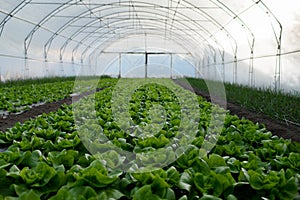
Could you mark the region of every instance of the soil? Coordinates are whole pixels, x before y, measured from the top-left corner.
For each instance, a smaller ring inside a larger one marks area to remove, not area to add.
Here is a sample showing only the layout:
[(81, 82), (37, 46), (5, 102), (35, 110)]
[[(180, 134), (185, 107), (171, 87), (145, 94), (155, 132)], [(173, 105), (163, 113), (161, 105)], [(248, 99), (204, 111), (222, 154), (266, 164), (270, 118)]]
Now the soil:
[[(225, 108), (231, 112), (229, 113), (236, 115), (241, 118), (243, 117), (252, 121), (256, 123), (264, 124), (268, 130), (272, 132), (273, 134), (286, 139), (291, 139), (291, 140), (300, 142), (300, 127), (294, 126), (295, 125), (285, 123), (281, 121), (272, 119), (268, 116), (251, 111), (231, 102), (227, 102), (227, 107)], [(73, 101), (77, 101), (84, 96), (91, 94), (93, 92), (87, 92), (80, 95), (75, 98), (69, 97), (65, 99), (56, 102), (50, 103), (46, 103), (46, 104), (31, 108), (31, 109), (17, 115), (13, 114), (8, 115), (5, 119), (0, 117), (0, 131), (4, 131), (9, 128), (13, 127), (17, 122), (23, 123), (31, 118), (35, 118), (35, 117), (44, 113), (49, 113), (58, 110), (62, 104), (70, 105)], [(194, 92), (210, 101), (210, 95), (196, 88), (193, 88)], [(190, 86), (184, 85), (176, 81), (174, 81), (178, 84), (187, 89), (191, 90)]]
[[(249, 119), (255, 123), (264, 124), (267, 129), (268, 130), (272, 132), (272, 134), (273, 134), (286, 139), (290, 139), (294, 141), (300, 142), (300, 127), (296, 126), (292, 124), (274, 119), (266, 115), (259, 113), (255, 112), (240, 106), (232, 102), (226, 102), (225, 105), (226, 105), (226, 109), (230, 111), (230, 114), (236, 115), (240, 118), (244, 117), (245, 119)], [(196, 88), (191, 88), (191, 85), (187, 85), (184, 83), (174, 80), (175, 82), (184, 88), (190, 90), (198, 95), (203, 97), (208, 101), (210, 101), (210, 97), (209, 93), (205, 92), (202, 91)], [(221, 102), (220, 106), (221, 106), (225, 104)]]

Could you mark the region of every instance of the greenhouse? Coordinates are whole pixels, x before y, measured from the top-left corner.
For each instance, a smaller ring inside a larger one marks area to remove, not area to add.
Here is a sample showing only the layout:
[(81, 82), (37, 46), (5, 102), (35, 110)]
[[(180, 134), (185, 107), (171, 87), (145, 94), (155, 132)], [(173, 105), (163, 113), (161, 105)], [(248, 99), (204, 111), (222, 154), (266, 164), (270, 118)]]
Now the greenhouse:
[(148, 200), (171, 199), (231, 200), (240, 199), (259, 200), (300, 199), (300, 71), (298, 66), (300, 61), (300, 1), (290, 0), (124, 0), (0, 0), (0, 200), (77, 199), (121, 199)]

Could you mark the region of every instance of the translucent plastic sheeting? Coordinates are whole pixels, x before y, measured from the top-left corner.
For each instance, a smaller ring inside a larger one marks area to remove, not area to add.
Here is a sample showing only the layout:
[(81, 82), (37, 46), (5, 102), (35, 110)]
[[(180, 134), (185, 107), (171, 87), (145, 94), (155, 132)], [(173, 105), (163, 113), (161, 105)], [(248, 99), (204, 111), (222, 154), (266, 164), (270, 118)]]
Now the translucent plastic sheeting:
[[(296, 11), (300, 8), (300, 3), (292, 0), (285, 1), (257, 0), (156, 0), (149, 1), (141, 0), (27, 0), (1, 0), (0, 9), (0, 55), (1, 79), (25, 78), (56, 75), (67, 76), (76, 75), (81, 67), (85, 67), (85, 75), (90, 75), (102, 73), (110, 66), (114, 68), (120, 57), (129, 53), (151, 53), (164, 52), (166, 56), (169, 55), (186, 60), (182, 68), (187, 70), (189, 75), (194, 71), (192, 75), (215, 79), (214, 73), (222, 73), (222, 79), (226, 81), (256, 85), (260, 83), (279, 89), (282, 81), (285, 87), (294, 87), (297, 83), (289, 83), (283, 80), (285, 68), (298, 71), (295, 65), (295, 54), (282, 58), (282, 54), (300, 49), (296, 43), (300, 39), (294, 29), (299, 26), (299, 16)], [(164, 66), (170, 68), (171, 63), (162, 62), (158, 59), (154, 66)], [(187, 69), (193, 64), (194, 70)], [(137, 63), (141, 66), (146, 63)]]

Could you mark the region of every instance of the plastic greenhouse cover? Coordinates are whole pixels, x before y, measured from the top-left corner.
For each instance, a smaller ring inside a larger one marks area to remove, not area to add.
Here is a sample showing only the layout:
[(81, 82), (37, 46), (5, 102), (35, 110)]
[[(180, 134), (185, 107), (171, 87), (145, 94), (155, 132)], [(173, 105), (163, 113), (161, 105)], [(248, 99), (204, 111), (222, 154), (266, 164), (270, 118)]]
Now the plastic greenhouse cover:
[[(247, 82), (251, 63), (250, 57), (254, 57), (253, 65), (256, 77), (265, 77), (261, 84), (273, 85), (274, 74), (278, 67), (282, 67), (285, 74), (293, 80), (299, 79), (300, 73), (296, 68), (296, 64), (299, 59), (297, 53), (288, 56), (284, 55), (299, 49), (297, 43), (300, 39), (296, 31), (299, 23), (297, 11), (300, 7), (300, 3), (296, 1), (248, 0), (155, 0), (149, 1), (141, 0), (30, 0), (1, 0), (0, 9), (0, 47), (1, 75), (2, 79), (17, 76), (15, 71), (21, 74), (27, 70), (36, 71), (37, 67), (59, 69), (63, 66), (77, 68), (81, 66), (99, 64), (103, 60), (111, 57), (106, 54), (114, 52), (112, 60), (116, 60), (120, 53), (151, 50), (152, 52), (159, 51), (171, 52), (191, 63), (196, 67), (210, 68), (217, 67), (226, 69), (225, 80), (230, 81), (234, 80), (233, 74), (235, 58), (238, 66), (238, 78), (240, 82)], [(296, 87), (297, 81), (289, 83), (285, 77), (282, 82), (288, 87)], [(276, 55), (283, 53), (281, 60), (282, 66), (278, 66)], [(48, 70), (42, 69), (35, 74), (42, 74)], [(17, 70), (10, 70), (9, 63)], [(263, 58), (265, 62), (258, 60)], [(111, 65), (110, 61), (105, 64)]]

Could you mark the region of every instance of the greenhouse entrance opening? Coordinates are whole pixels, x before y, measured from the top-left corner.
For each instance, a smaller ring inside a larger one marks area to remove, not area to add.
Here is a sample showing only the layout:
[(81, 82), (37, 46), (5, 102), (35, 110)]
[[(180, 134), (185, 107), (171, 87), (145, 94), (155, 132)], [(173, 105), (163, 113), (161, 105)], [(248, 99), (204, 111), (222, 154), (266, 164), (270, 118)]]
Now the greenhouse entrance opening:
[[(119, 52), (119, 77), (137, 77), (141, 78), (158, 77), (164, 77), (173, 78), (173, 68), (174, 58), (178, 53), (167, 52), (151, 51), (140, 52), (134, 51), (130, 51), (126, 52)], [(189, 53), (181, 53), (187, 55)]]

